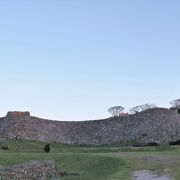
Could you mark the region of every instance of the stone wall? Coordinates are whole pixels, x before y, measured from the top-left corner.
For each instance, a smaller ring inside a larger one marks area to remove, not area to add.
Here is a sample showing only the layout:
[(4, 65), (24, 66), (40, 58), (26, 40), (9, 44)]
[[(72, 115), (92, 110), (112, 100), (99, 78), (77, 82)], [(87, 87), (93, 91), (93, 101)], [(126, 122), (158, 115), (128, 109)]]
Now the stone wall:
[(24, 118), (28, 116), (30, 116), (30, 112), (27, 111), (25, 112), (11, 111), (13, 112), (9, 111), (7, 114), (7, 117), (10, 118)]
[(58, 169), (53, 161), (46, 161), (48, 160), (41, 161), (33, 160), (24, 164), (18, 165), (10, 166), (3, 168), (0, 169), (0, 179), (5, 180), (18, 180), (16, 179), (23, 180), (29, 179), (34, 180), (43, 180), (56, 176), (60, 176), (60, 173)]
[(110, 118), (101, 120), (87, 121), (80, 121), (76, 122), (70, 121), (52, 121), (30, 116), (30, 114), (26, 114), (26, 117), (22, 112), (22, 115), (15, 116), (11, 115), (0, 119), (0, 133), (1, 137), (16, 138), (20, 138), (32, 140), (45, 141), (56, 141), (57, 143), (72, 144), (114, 144), (116, 143), (124, 145), (142, 145), (147, 144), (152, 142), (156, 142), (159, 144), (167, 144), (171, 141), (175, 141), (180, 139), (180, 115), (173, 111), (168, 109), (162, 108), (155, 108), (136, 114), (122, 117)]

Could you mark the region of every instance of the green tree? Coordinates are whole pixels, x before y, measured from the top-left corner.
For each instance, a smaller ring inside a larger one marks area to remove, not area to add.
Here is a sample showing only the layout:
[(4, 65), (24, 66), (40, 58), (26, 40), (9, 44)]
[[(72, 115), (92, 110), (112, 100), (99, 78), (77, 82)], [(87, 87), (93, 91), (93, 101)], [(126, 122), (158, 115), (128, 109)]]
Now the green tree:
[(50, 151), (50, 144), (48, 144), (44, 147), (44, 151), (47, 153), (51, 152)]
[(180, 114), (180, 108), (178, 108), (177, 111), (178, 114)]
[(180, 114), (180, 99), (177, 99), (170, 102), (170, 103), (172, 106), (171, 105), (170, 109), (178, 111), (176, 112)]

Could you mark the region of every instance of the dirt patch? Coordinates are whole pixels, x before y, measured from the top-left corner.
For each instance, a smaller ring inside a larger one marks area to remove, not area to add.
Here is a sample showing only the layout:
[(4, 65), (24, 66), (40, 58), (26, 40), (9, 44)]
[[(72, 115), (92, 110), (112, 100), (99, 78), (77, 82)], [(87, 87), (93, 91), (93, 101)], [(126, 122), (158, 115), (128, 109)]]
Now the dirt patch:
[(166, 172), (163, 172), (163, 174), (158, 172), (154, 172), (147, 170), (138, 170), (140, 171), (135, 171), (135, 172), (132, 178), (134, 180), (146, 180), (144, 179), (149, 180), (175, 180), (169, 177), (169, 176), (164, 173)]

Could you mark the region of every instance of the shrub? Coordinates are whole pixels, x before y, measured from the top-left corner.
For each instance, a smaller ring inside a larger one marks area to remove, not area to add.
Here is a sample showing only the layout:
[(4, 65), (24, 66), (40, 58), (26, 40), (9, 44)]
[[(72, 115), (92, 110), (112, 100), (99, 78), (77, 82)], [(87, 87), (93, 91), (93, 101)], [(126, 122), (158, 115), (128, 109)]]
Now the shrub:
[(148, 146), (158, 146), (160, 145), (156, 142), (151, 142), (146, 145)]
[(180, 145), (180, 138), (179, 140), (170, 142), (169, 145)]
[(47, 153), (51, 152), (50, 151), (50, 144), (48, 144), (44, 147), (44, 151)]
[(156, 142), (150, 142), (146, 144), (137, 144), (139, 143), (133, 144), (133, 147), (140, 147), (153, 146), (158, 146), (160, 145)]
[(178, 108), (177, 111), (178, 114), (180, 114), (180, 108)]
[(65, 171), (64, 171), (60, 173), (60, 177), (61, 175), (62, 177), (65, 176), (80, 176), (80, 174), (76, 172), (73, 172), (69, 173)]
[(6, 146), (2, 146), (1, 149), (3, 150), (7, 150), (10, 149)]
[(136, 147), (145, 147), (145, 145), (140, 144), (136, 143), (138, 144), (134, 144), (131, 146)]

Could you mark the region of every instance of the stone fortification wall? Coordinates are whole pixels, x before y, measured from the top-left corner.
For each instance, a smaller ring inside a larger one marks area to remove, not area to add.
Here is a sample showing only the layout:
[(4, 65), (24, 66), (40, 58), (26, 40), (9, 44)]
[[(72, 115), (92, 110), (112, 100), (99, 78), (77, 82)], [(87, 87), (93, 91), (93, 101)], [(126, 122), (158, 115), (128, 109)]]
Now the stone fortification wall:
[(114, 144), (116, 143), (126, 145), (145, 144), (153, 142), (157, 142), (159, 144), (167, 144), (171, 141), (175, 141), (180, 139), (180, 115), (175, 112), (174, 111), (162, 108), (157, 108), (149, 110), (137, 114), (121, 117), (90, 121), (80, 121), (76, 122), (70, 121), (52, 121), (30, 116), (28, 112), (22, 114), (22, 116), (16, 112), (13, 116), (12, 112), (5, 117), (0, 119), (0, 133), (1, 137), (16, 138), (20, 138), (32, 140), (45, 141), (54, 141), (58, 143), (71, 144)]

